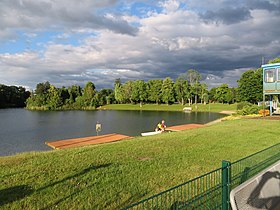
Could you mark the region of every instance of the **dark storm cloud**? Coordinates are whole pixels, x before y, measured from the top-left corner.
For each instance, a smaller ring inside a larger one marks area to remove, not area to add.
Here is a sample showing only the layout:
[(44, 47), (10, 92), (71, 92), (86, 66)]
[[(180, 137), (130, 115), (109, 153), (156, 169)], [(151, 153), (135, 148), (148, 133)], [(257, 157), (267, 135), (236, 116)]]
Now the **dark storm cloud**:
[(109, 17), (105, 14), (102, 14), (101, 10), (105, 7), (113, 6), (118, 1), (114, 0), (101, 1), (97, 0), (93, 1), (86, 0), (80, 1), (68, 0), (70, 1), (62, 0), (55, 2), (50, 0), (46, 1), (10, 0), (4, 0), (0, 2), (0, 27), (8, 32), (10, 32), (17, 28), (33, 30), (64, 29), (82, 29), (86, 28), (94, 30), (103, 29), (111, 30), (117, 33), (133, 35), (136, 35), (138, 29), (119, 17)]
[(208, 11), (202, 14), (200, 14), (200, 17), (206, 22), (213, 22), (227, 24), (233, 24), (237, 23), (250, 19), (251, 17), (250, 11), (247, 8), (243, 7), (241, 8), (224, 8), (220, 9), (217, 11)]
[(244, 2), (247, 4), (250, 9), (257, 9), (266, 10), (268, 11), (280, 13), (280, 1), (277, 1), (277, 0), (273, 2), (274, 1), (262, 0), (252, 0)]
[(248, 19), (252, 18), (251, 13), (252, 10), (265, 10), (271, 12), (276, 12), (280, 14), (280, 1), (258, 0), (240, 1), (236, 0), (238, 1), (220, 1), (220, 4), (214, 4), (212, 5), (216, 5), (216, 9), (214, 6), (209, 10), (206, 9), (206, 11), (200, 14), (201, 19), (208, 23), (211, 22), (227, 24), (233, 24), (248, 20)]

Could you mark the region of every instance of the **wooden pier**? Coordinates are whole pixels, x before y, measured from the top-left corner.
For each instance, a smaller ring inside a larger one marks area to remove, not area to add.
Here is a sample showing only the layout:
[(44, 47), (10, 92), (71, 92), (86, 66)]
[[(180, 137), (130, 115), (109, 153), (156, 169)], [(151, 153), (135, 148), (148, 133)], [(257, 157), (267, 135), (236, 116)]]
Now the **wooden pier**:
[[(63, 149), (77, 147), (81, 146), (90, 145), (100, 144), (107, 143), (124, 140), (125, 139), (133, 138), (133, 137), (115, 133), (113, 134), (109, 134), (98, 136), (93, 136), (78, 138), (68, 139), (64, 140), (60, 140), (49, 142), (45, 142), (46, 144), (54, 149)], [(197, 128), (204, 126), (203, 124), (184, 124), (186, 125), (181, 125), (168, 127), (167, 126), (166, 131), (180, 131)]]
[(205, 126), (202, 124), (186, 124), (182, 125), (168, 127), (167, 126), (166, 131), (180, 131), (192, 129), (201, 127)]
[(91, 145), (106, 143), (118, 141), (126, 139), (132, 138), (132, 137), (120, 134), (114, 134), (116, 133), (112, 134), (108, 134), (99, 136), (93, 136), (78, 138), (68, 139), (64, 140), (60, 140), (49, 142), (45, 142), (46, 144), (54, 149), (63, 149), (76, 147), (80, 146)]

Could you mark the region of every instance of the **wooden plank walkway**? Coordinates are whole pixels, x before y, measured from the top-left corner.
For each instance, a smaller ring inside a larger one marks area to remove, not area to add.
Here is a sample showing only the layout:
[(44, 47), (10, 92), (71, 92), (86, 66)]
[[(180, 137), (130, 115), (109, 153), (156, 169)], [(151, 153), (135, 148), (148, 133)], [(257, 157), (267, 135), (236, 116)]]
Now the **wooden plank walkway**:
[(76, 147), (80, 146), (91, 145), (106, 143), (118, 141), (126, 139), (133, 138), (133, 137), (128, 136), (120, 134), (114, 134), (109, 134), (98, 136), (93, 136), (78, 138), (69, 139), (65, 140), (60, 140), (49, 142), (45, 142), (46, 144), (54, 149), (63, 149)]
[(168, 131), (180, 131), (187, 130), (195, 128), (203, 127), (205, 125), (201, 124), (185, 124), (183, 125), (174, 126), (168, 127), (165, 129)]
[[(109, 134), (98, 136), (93, 136), (78, 138), (68, 139), (64, 140), (60, 140), (49, 142), (45, 142), (46, 144), (54, 149), (63, 149), (76, 147), (80, 146), (91, 145), (106, 143), (124, 140), (125, 139), (133, 138), (133, 137), (120, 134), (112, 133), (114, 134)], [(166, 131), (180, 131), (197, 128), (204, 126), (203, 124), (184, 124), (186, 125), (181, 125), (168, 127), (167, 126)]]

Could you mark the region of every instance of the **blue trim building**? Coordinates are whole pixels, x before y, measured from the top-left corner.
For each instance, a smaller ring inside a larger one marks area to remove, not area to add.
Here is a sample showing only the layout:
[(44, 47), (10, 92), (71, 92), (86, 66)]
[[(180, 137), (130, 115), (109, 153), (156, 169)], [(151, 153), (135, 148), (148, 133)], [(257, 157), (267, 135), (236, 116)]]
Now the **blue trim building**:
[(273, 95), (280, 95), (280, 63), (276, 63), (272, 64), (268, 64), (262, 65), (263, 71), (263, 91), (264, 99), (266, 95), (269, 95), (270, 103), (270, 115), (272, 115), (273, 108), (272, 107), (272, 101)]

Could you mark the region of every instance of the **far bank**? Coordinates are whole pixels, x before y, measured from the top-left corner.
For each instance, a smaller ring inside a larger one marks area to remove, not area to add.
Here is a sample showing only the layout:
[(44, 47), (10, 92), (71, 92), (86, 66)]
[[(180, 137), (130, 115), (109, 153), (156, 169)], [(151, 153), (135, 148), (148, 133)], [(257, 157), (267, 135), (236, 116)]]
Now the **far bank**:
[(218, 113), (227, 111), (229, 113), (236, 112), (237, 108), (237, 104), (232, 104), (212, 103), (204, 104), (198, 103), (200, 104), (193, 104), (190, 106), (187, 104), (184, 105), (180, 104), (174, 104), (170, 105), (166, 104), (143, 104), (142, 106), (139, 104), (115, 104), (105, 105), (98, 108), (96, 109), (103, 110), (136, 110), (157, 111), (182, 111), (186, 107), (190, 107), (192, 108), (192, 112), (216, 112)]

